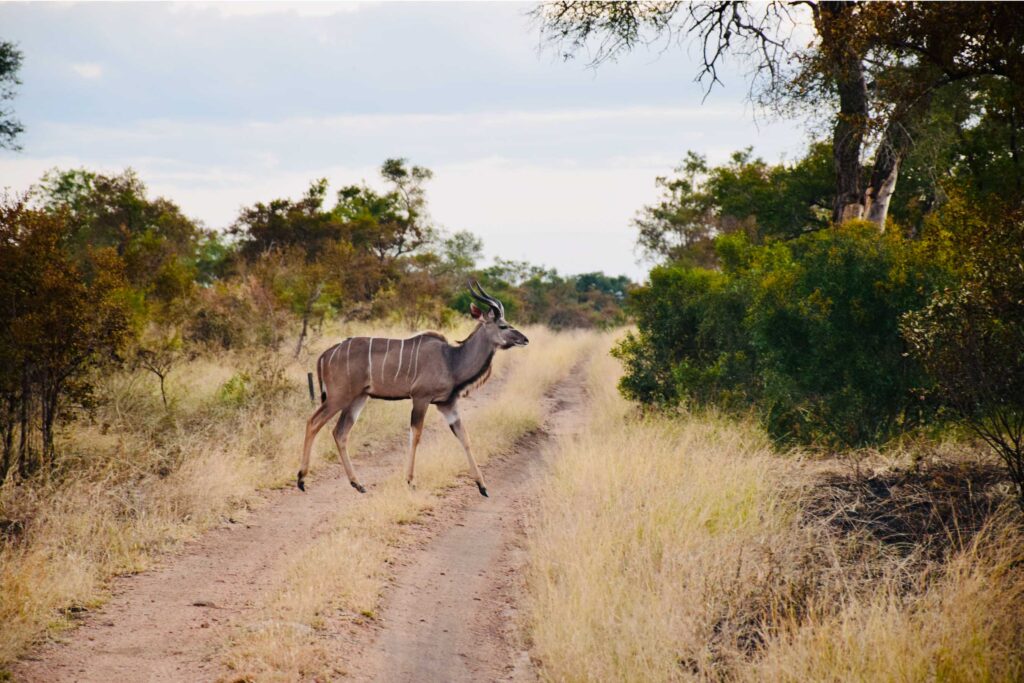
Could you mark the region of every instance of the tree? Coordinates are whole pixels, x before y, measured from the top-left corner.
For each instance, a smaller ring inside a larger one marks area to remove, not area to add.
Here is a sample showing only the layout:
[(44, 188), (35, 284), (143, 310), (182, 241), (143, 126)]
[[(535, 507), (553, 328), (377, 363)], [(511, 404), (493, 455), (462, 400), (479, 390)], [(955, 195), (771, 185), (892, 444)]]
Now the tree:
[(295, 358), (300, 355), (309, 333), (310, 325), (330, 312), (342, 309), (342, 295), (345, 290), (339, 272), (345, 271), (351, 259), (352, 246), (339, 240), (325, 245), (313, 260), (299, 245), (269, 249), (245, 263), (240, 274), (249, 280), (254, 289), (259, 306), (267, 310), (269, 318), (275, 319), (274, 329), (267, 329), (264, 337), (269, 347), (275, 347), (284, 337), (283, 322), (297, 318), (301, 324), (294, 352)]
[(241, 254), (251, 260), (270, 250), (296, 247), (303, 251), (307, 260), (315, 260), (332, 242), (345, 238), (344, 224), (324, 208), (328, 184), (326, 179), (319, 179), (312, 182), (304, 195), (298, 200), (276, 199), (266, 203), (261, 202), (243, 209), (228, 232), (240, 240)]
[[(1024, 16), (1008, 3), (928, 3), (906, 2), (878, 3), (776, 0), (763, 4), (717, 0), (698, 2), (587, 2), (580, 0), (562, 0), (542, 5), (535, 14), (547, 39), (565, 50), (567, 58), (596, 43), (595, 63), (611, 59), (643, 42), (666, 36), (691, 36), (702, 48), (703, 62), (696, 77), (710, 89), (720, 82), (718, 70), (726, 56), (737, 56), (752, 63), (751, 96), (781, 113), (818, 112), (823, 102), (832, 102), (831, 126), (835, 186), (832, 222), (864, 217), (883, 227), (901, 165), (912, 147), (917, 125), (929, 110), (935, 94), (954, 83), (971, 80), (982, 87), (993, 79), (1009, 83), (1019, 91), (1024, 85)], [(808, 14), (817, 37), (807, 49), (793, 48), (793, 26)], [(874, 148), (872, 168), (863, 168), (864, 151)]]
[(989, 78), (984, 88), (971, 81), (959, 81), (935, 94), (929, 115), (919, 123), (915, 143), (900, 170), (900, 182), (893, 196), (890, 216), (911, 234), (919, 234), (924, 226), (927, 215), (941, 208), (951, 194), (958, 194), (977, 206), (1024, 206), (1024, 100), (1020, 89), (1014, 88), (1006, 81)]
[[(18, 434), (17, 459), (19, 472), (24, 476), (41, 464), (54, 461), (54, 429), (63, 410), (71, 403), (87, 403), (93, 388), (89, 372), (115, 356), (132, 336), (124, 263), (112, 248), (93, 249), (83, 262), (72, 258), (66, 246), (73, 229), (65, 214), (28, 208), (24, 198), (0, 201), (0, 354), (0, 391), (4, 407), (2, 423), (4, 476), (14, 464), (14, 435)], [(30, 437), (38, 424), (40, 449), (32, 450)]]
[(187, 298), (197, 278), (201, 244), (209, 233), (183, 213), (177, 205), (164, 198), (149, 199), (145, 185), (133, 170), (129, 169), (118, 175), (104, 175), (81, 169), (62, 171), (55, 169), (45, 175), (34, 191), (35, 197), (47, 212), (64, 215), (68, 225), (67, 246), (71, 257), (81, 263), (88, 262), (91, 251), (100, 248), (112, 248), (123, 262), (126, 276), (150, 314), (173, 314), (170, 309)]
[(20, 150), (20, 146), (17, 142), (17, 138), (24, 130), (22, 125), (14, 116), (13, 111), (3, 103), (13, 100), (16, 94), (16, 89), (21, 83), (17, 75), (22, 63), (23, 58), (22, 54), (13, 43), (6, 41), (0, 41), (0, 149)]
[(648, 257), (657, 261), (682, 262), (690, 265), (711, 266), (718, 262), (713, 239), (718, 235), (741, 231), (758, 244), (768, 237), (792, 237), (827, 226), (833, 181), (830, 163), (831, 149), (826, 143), (813, 144), (806, 156), (795, 163), (771, 165), (752, 155), (751, 149), (735, 152), (727, 163), (711, 167), (703, 156), (691, 151), (677, 169), (674, 178), (659, 177), (656, 181), (663, 191), (658, 203), (643, 208), (633, 223), (639, 230), (638, 247)]
[(475, 268), (477, 263), (483, 256), (483, 242), (479, 237), (468, 231), (459, 231), (444, 239), (441, 245), (442, 262), (443, 268), (461, 282), (467, 274)]
[(436, 236), (427, 214), (424, 183), (433, 177), (431, 170), (418, 166), (408, 166), (408, 160), (400, 159), (386, 159), (380, 170), (381, 177), (391, 188), (382, 195), (365, 186), (351, 185), (339, 190), (337, 203), (332, 213), (350, 225), (350, 239), (355, 247), (369, 249), (377, 258), (382, 268), (389, 269), (400, 256), (414, 252), (427, 244)]
[(135, 361), (138, 366), (152, 373), (158, 378), (161, 398), (166, 411), (169, 407), (165, 384), (169, 374), (185, 357), (183, 341), (179, 332), (174, 329), (157, 328), (150, 331), (141, 341), (140, 346), (137, 350)]

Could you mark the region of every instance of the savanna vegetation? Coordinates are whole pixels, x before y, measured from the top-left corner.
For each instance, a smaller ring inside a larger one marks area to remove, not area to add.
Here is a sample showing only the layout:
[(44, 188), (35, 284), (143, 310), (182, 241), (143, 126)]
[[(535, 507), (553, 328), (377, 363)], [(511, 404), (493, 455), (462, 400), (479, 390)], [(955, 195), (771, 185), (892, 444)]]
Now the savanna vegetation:
[[(395, 158), (381, 165), (381, 190), (362, 185), (342, 187), (329, 199), (327, 182), (319, 179), (299, 199), (277, 199), (244, 208), (227, 233), (212, 231), (186, 216), (172, 200), (152, 197), (134, 171), (109, 176), (81, 169), (47, 173), (27, 196), (5, 196), (0, 207), (0, 437), (0, 620), (5, 624), (0, 660), (8, 662), (49, 628), (58, 627), (101, 599), (109, 576), (143, 569), (156, 553), (253, 504), (256, 490), (285, 483), (301, 446), (295, 441), (309, 409), (305, 374), (329, 339), (391, 329), (397, 337), (428, 326), (451, 332), (464, 324), (470, 306), (465, 281), (475, 277), (504, 301), (510, 320), (561, 329), (621, 324), (628, 279), (595, 273), (567, 277), (528, 263), (499, 260), (484, 268), (481, 240), (469, 232), (446, 234), (427, 215), (426, 187), (431, 171)], [(363, 443), (379, 445), (402, 430), (383, 434), (371, 410)], [(406, 409), (398, 404), (378, 412), (404, 422)]]
[[(428, 215), (429, 170), (395, 158), (381, 164), (379, 184), (330, 188), (319, 179), (299, 198), (270, 199), (242, 209), (226, 234), (199, 225), (167, 198), (152, 198), (138, 175), (53, 170), (29, 194), (0, 201), (0, 665), (103, 600), (110, 576), (144, 569), (163, 550), (259, 503), (258, 490), (292, 482), (308, 400), (304, 374), (332, 339), (363, 333), (397, 337), (429, 325), (458, 338), (467, 330), (465, 280), (478, 278), (534, 340), (521, 355), (498, 360), (493, 399), (475, 407), (478, 459), (502, 453), (543, 424), (540, 398), (575, 367), (586, 375), (585, 429), (556, 439), (529, 530), (525, 620), (537, 669), (543, 680), (884, 680), (1015, 681), (1024, 677), (1024, 182), (1024, 13), (1000, 3), (676, 2), (564, 2), (547, 3), (535, 13), (545, 35), (569, 56), (588, 48), (598, 63), (660, 36), (693, 40), (704, 59), (699, 78), (713, 91), (725, 58), (747, 61), (752, 99), (777, 115), (806, 117), (810, 143), (799, 159), (771, 164), (745, 148), (719, 164), (689, 152), (672, 175), (655, 179), (662, 196), (637, 214), (638, 249), (655, 263), (644, 285), (599, 273), (565, 276), (531, 264), (501, 260), (482, 266), (483, 245), (471, 232), (445, 233)], [(238, 628), (218, 655), (240, 680), (294, 680), (339, 675), (316, 632), (332, 609), (373, 620), (389, 576), (388, 559), (408, 523), (427, 514), (464, 466), (450, 436), (430, 427), (423, 446), (418, 490), (405, 487), (400, 472), (338, 513), (333, 528), (285, 563), (285, 581), (253, 604), (261, 628)], [(374, 402), (358, 427), (363, 450), (381, 447), (403, 434), (407, 405)], [(21, 57), (14, 45), (0, 42), (0, 103), (11, 98)], [(0, 108), (0, 147), (14, 147), (21, 124)], [(806, 13), (811, 37), (802, 45), (791, 30), (795, 13)], [(333, 444), (323, 438), (316, 457), (333, 458)]]
[[(1024, 199), (1019, 141), (1024, 110), (1024, 27), (1011, 5), (999, 3), (613, 3), (553, 2), (536, 10), (545, 35), (569, 57), (586, 50), (597, 64), (645, 42), (676, 37), (705, 56), (700, 78), (712, 90), (726, 58), (751, 66), (751, 98), (774, 114), (805, 116), (812, 141), (802, 158), (773, 165), (742, 149), (718, 165), (691, 151), (671, 176), (656, 179), (662, 196), (637, 214), (638, 247), (656, 262), (648, 281), (627, 297), (636, 328), (610, 345), (622, 368), (604, 360), (592, 367), (593, 423), (583, 436), (563, 443), (531, 532), (530, 629), (543, 679), (552, 680), (1018, 680), (1022, 675), (1020, 610), (1024, 419), (1020, 378), (1024, 365)], [(791, 18), (803, 12), (814, 32), (806, 47), (794, 41)], [(617, 375), (620, 395), (607, 389)]]
[(61, 423), (87, 414), (103, 397), (94, 391), (98, 374), (111, 368), (132, 368), (158, 379), (163, 405), (170, 410), (175, 398), (165, 391), (166, 380), (183, 360), (203, 354), (244, 349), (271, 351), (290, 344), (294, 357), (309, 360), (308, 340), (327, 320), (394, 320), (410, 326), (449, 326), (468, 310), (467, 277), (476, 277), (503, 300), (510, 317), (524, 323), (544, 323), (555, 329), (615, 325), (624, 321), (621, 304), (631, 284), (624, 278), (595, 273), (566, 277), (539, 266), (502, 260), (482, 268), (483, 243), (469, 232), (445, 235), (427, 217), (425, 186), (431, 171), (394, 158), (381, 165), (382, 192), (363, 185), (342, 187), (329, 207), (327, 180), (317, 180), (300, 199), (278, 199), (244, 208), (226, 236), (205, 228), (186, 216), (170, 199), (149, 197), (142, 180), (130, 170), (114, 177), (82, 170), (47, 173), (29, 196), (5, 198), (0, 216), (3, 302), (3, 365), (0, 475), (25, 479), (38, 470), (60, 468), (54, 431)]
[(952, 443), (931, 447), (926, 457), (891, 451), (861, 460), (861, 476), (831, 462), (809, 459), (801, 451), (779, 450), (754, 420), (733, 418), (718, 411), (638, 413), (613, 387), (621, 368), (612, 358), (597, 356), (587, 372), (591, 407), (587, 427), (554, 448), (551, 475), (544, 481), (529, 540), (529, 602), (526, 620), (542, 680), (565, 681), (779, 680), (784, 681), (1015, 681), (1024, 673), (1020, 515), (1008, 501), (1002, 472), (976, 453)]

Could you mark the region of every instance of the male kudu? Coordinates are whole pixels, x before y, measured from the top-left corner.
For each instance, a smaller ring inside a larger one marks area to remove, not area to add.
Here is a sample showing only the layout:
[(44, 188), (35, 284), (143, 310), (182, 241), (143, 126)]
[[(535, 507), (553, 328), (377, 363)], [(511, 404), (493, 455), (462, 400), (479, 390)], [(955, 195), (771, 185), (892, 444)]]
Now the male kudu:
[(470, 282), (470, 292), (474, 299), (487, 306), (486, 313), (471, 302), (469, 311), (479, 324), (466, 340), (456, 345), (449, 344), (438, 332), (426, 332), (407, 339), (364, 337), (349, 338), (330, 348), (321, 355), (317, 364), (322, 403), (307, 422), (303, 454), (297, 482), (299, 488), (305, 491), (304, 480), (308, 471), (312, 444), (317, 433), (336, 413), (341, 413), (333, 434), (350, 484), (362, 494), (366, 489), (357, 479), (347, 452), (348, 436), (368, 398), (391, 400), (411, 399), (413, 403), (411, 419), (407, 481), (413, 483), (416, 450), (421, 436), (425, 414), (430, 403), (436, 405), (463, 446), (471, 473), (482, 496), (488, 496), (484, 481), (471, 452), (468, 436), (459, 416), (457, 402), (462, 395), (488, 379), (495, 350), (528, 345), (528, 338), (507, 323), (502, 303), (485, 292), (479, 284)]

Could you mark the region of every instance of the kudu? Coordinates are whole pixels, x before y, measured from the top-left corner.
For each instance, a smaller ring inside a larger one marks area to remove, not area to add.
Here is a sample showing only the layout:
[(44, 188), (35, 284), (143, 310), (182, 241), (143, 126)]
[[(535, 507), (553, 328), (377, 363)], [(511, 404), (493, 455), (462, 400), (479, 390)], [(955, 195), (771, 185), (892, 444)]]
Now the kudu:
[(333, 433), (350, 485), (364, 494), (366, 489), (357, 479), (347, 452), (347, 438), (368, 398), (391, 400), (411, 399), (413, 403), (410, 428), (407, 481), (413, 485), (416, 449), (419, 443), (428, 406), (436, 405), (461, 443), (468, 461), (470, 472), (483, 496), (488, 496), (484, 480), (471, 452), (468, 435), (460, 419), (457, 404), (459, 398), (488, 379), (495, 350), (528, 345), (528, 338), (506, 322), (502, 303), (488, 294), (478, 283), (470, 282), (469, 287), (473, 298), (487, 307), (486, 312), (471, 302), (470, 311), (479, 326), (463, 341), (453, 346), (438, 332), (426, 332), (407, 339), (364, 337), (349, 338), (331, 347), (318, 358), (317, 369), (322, 402), (307, 422), (301, 466), (297, 480), (298, 488), (305, 490), (304, 480), (308, 472), (311, 448), (317, 432), (336, 414), (341, 413)]

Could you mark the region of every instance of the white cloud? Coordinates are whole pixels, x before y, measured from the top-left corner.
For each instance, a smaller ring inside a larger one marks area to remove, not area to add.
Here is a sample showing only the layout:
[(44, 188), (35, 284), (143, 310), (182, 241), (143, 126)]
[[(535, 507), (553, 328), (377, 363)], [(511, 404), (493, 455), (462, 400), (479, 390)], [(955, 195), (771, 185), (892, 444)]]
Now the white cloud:
[(421, 131), (424, 126), (446, 127), (452, 130), (464, 131), (468, 128), (505, 130), (512, 126), (572, 126), (589, 123), (608, 123), (638, 126), (645, 124), (712, 124), (727, 121), (743, 122), (744, 108), (738, 105), (722, 107), (702, 106), (682, 107), (619, 107), (541, 110), (507, 110), (503, 111), (396, 113), (293, 117), (274, 121), (255, 120), (230, 122), (225, 124), (183, 120), (155, 120), (143, 121), (128, 127), (120, 126), (114, 127), (92, 124), (48, 124), (48, 134), (76, 139), (86, 138), (108, 142), (140, 142), (186, 136), (207, 135), (275, 138), (281, 136), (293, 136), (301, 132), (333, 133), (345, 131), (350, 132)]
[(100, 78), (103, 74), (103, 68), (100, 64), (94, 63), (71, 63), (71, 69), (79, 76), (85, 79), (91, 80)]
[[(130, 164), (154, 193), (176, 201), (186, 213), (217, 229), (231, 225), (241, 207), (275, 198), (300, 196), (314, 178), (328, 178), (334, 189), (347, 184), (378, 181), (377, 165), (387, 156), (406, 156), (435, 170), (428, 190), (433, 218), (449, 230), (470, 230), (483, 237), (488, 255), (527, 260), (571, 273), (597, 270), (643, 277), (634, 255), (635, 231), (631, 222), (637, 210), (657, 197), (656, 176), (670, 173), (688, 147), (707, 154), (712, 162), (722, 161), (730, 151), (774, 137), (772, 125), (759, 131), (750, 127), (742, 107), (614, 106), (591, 108), (297, 117), (274, 121), (226, 121), (150, 120), (127, 126), (51, 123), (35, 129), (48, 148), (35, 160), (25, 157), (0, 164), (0, 175), (23, 189), (49, 167), (85, 166), (106, 172), (118, 172)], [(780, 150), (789, 147), (790, 135), (773, 140)], [(74, 150), (74, 164), (58, 158), (66, 150)], [(759, 151), (776, 158), (761, 142)]]
[(364, 3), (351, 1), (339, 2), (316, 1), (296, 2), (282, 2), (237, 0), (223, 1), (216, 2), (176, 2), (171, 5), (171, 11), (176, 13), (215, 10), (222, 17), (248, 17), (281, 14), (291, 14), (304, 18), (319, 18), (359, 11)]

